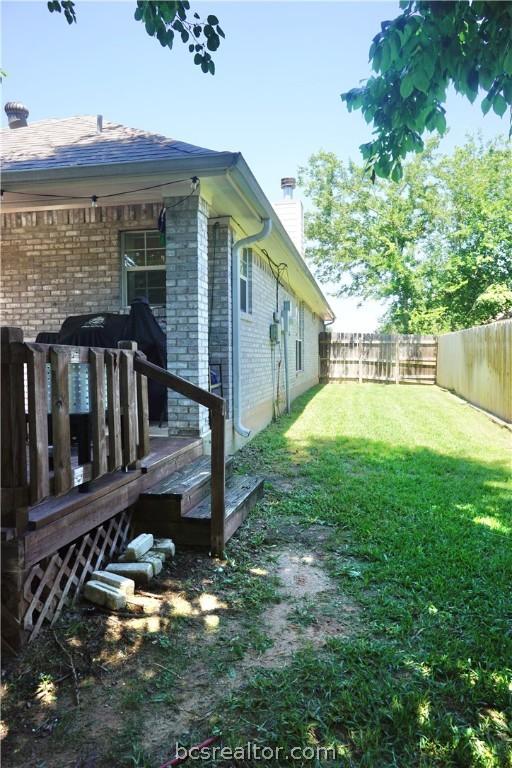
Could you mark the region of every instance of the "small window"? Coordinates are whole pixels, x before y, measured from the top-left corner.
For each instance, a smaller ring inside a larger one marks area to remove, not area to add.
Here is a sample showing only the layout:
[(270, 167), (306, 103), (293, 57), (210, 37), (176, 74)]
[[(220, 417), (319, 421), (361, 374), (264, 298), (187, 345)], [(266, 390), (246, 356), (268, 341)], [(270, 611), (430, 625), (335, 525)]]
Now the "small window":
[(304, 302), (299, 302), (297, 306), (296, 325), (297, 330), (296, 335), (296, 371), (299, 372), (304, 370)]
[(166, 296), (165, 246), (161, 241), (159, 231), (149, 231), (126, 232), (122, 234), (122, 255), (124, 303), (128, 306), (136, 297), (145, 297), (152, 306), (165, 305)]
[(252, 249), (248, 248), (243, 248), (240, 258), (240, 309), (243, 313), (252, 314)]

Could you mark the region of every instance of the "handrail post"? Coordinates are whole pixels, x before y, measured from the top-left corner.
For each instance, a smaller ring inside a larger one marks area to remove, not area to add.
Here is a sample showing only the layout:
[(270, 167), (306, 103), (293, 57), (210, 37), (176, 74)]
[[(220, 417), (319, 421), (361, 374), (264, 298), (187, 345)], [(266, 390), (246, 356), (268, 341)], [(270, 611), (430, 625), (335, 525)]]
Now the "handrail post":
[(18, 535), (26, 528), (27, 476), (26, 437), (27, 433), (24, 396), (24, 372), (22, 364), (13, 362), (11, 355), (11, 343), (23, 343), (23, 332), (22, 328), (3, 326), (1, 330), (1, 427), (1, 441), (2, 445), (1, 458), (2, 486), (2, 526), (15, 527)]
[(117, 343), (120, 350), (120, 392), (122, 416), (121, 421), (123, 464), (125, 469), (135, 468), (137, 453), (136, 445), (137, 441), (136, 401), (134, 359), (137, 349), (137, 342), (124, 340)]
[(210, 409), (212, 430), (211, 449), (211, 556), (223, 557), (225, 545), (225, 401), (223, 401), (220, 408)]

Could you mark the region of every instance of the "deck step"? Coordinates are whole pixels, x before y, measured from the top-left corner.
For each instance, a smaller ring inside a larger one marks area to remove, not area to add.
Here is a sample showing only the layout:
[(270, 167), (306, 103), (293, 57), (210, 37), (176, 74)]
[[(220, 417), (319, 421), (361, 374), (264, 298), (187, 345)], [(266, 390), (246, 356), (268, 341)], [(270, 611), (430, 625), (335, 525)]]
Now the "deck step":
[[(134, 534), (151, 531), (155, 536), (172, 538), (177, 546), (206, 548), (210, 546), (211, 503), (209, 495), (201, 500), (182, 514), (175, 513), (179, 503), (167, 496), (147, 495), (140, 498), (135, 510), (133, 520)], [(245, 519), (252, 508), (263, 495), (263, 480), (257, 477), (236, 475), (228, 478), (226, 482), (225, 508), (226, 512), (225, 529), (225, 541), (229, 539)]]
[[(211, 478), (211, 459), (207, 456), (203, 456), (165, 478), (161, 481), (147, 490), (143, 495), (145, 497), (156, 497), (167, 498), (179, 501), (194, 490), (209, 482)], [(226, 460), (226, 475), (230, 472), (233, 462), (233, 457), (229, 456)]]
[[(225, 537), (227, 541), (233, 534), (245, 519), (250, 511), (262, 496), (264, 483), (263, 479), (255, 476), (248, 476), (236, 475), (231, 477), (226, 481), (225, 494)], [(183, 519), (191, 523), (209, 525), (211, 518), (211, 498), (207, 497), (183, 515)]]

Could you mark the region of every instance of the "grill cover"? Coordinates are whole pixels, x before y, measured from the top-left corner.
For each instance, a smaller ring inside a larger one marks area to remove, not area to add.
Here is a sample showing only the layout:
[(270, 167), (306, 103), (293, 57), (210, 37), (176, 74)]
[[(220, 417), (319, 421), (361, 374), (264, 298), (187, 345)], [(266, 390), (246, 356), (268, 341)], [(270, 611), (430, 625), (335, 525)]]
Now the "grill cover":
[[(145, 298), (137, 298), (132, 302), (129, 315), (109, 313), (100, 313), (67, 317), (58, 334), (50, 343), (77, 346), (116, 348), (119, 341), (125, 340), (136, 341), (139, 349), (144, 353), (149, 361), (166, 369), (166, 337), (152, 312), (148, 302)], [(153, 421), (160, 420), (166, 409), (166, 387), (148, 378), (149, 418)], [(41, 333), (36, 340), (45, 344)]]

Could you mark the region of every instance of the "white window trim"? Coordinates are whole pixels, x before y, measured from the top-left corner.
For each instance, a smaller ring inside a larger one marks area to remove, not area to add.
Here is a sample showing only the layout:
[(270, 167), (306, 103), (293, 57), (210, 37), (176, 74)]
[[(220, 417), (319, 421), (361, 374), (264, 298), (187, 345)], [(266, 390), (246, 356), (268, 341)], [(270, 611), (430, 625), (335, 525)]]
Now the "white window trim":
[[(154, 234), (158, 233), (158, 229), (143, 229), (139, 230), (127, 230), (121, 231), (121, 242), (120, 246), (121, 254), (121, 308), (129, 308), (127, 296), (128, 290), (127, 272), (148, 271), (161, 271), (165, 273), (166, 269), (165, 265), (159, 265), (139, 266), (127, 267), (125, 263), (125, 241), (126, 235), (139, 235)], [(150, 306), (158, 307), (165, 306), (165, 302), (162, 304), (154, 304)], [(165, 253), (165, 246), (162, 247)]]
[[(240, 280), (244, 281), (246, 285), (246, 303), (247, 309), (243, 310), (241, 306), (241, 290), (240, 293), (240, 314), (242, 319), (247, 320), (252, 320), (253, 314), (253, 253), (252, 248), (243, 248), (240, 254)], [(248, 256), (247, 267), (248, 276), (243, 276), (242, 265), (243, 259)]]
[[(295, 353), (296, 357), (296, 375), (301, 374), (305, 371), (304, 360), (304, 350), (305, 346), (304, 339), (304, 321), (305, 305), (303, 301), (298, 301), (296, 311), (297, 315), (296, 322), (296, 349)], [(297, 366), (297, 345), (300, 344), (300, 367)]]

